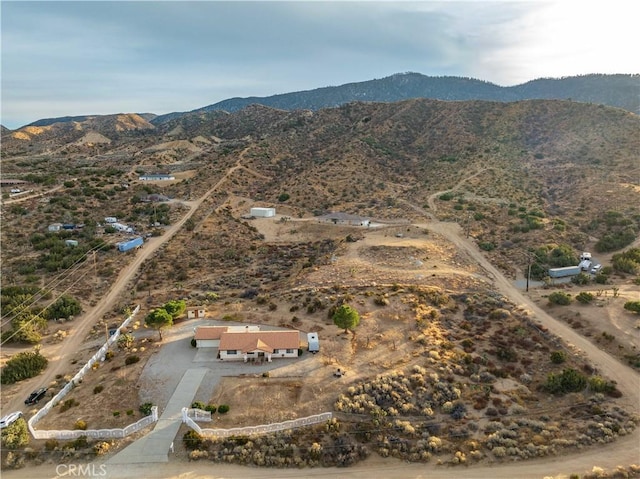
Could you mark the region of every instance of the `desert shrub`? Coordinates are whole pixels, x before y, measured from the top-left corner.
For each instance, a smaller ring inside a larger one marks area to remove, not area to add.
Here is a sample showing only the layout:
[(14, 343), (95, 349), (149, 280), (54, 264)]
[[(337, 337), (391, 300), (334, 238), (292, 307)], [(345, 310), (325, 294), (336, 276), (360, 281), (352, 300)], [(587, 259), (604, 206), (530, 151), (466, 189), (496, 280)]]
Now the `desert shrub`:
[(226, 414), (230, 409), (229, 405), (223, 404), (218, 407), (218, 412), (221, 414)]
[(81, 436), (75, 439), (76, 440), (71, 441), (65, 445), (65, 448), (72, 449), (76, 450), (86, 448), (88, 445), (88, 441), (87, 436)]
[(2, 430), (1, 437), (1, 443), (4, 448), (11, 449), (17, 449), (28, 445), (29, 443), (30, 435), (28, 431), (27, 423), (24, 418), (21, 417)]
[(624, 309), (632, 312), (640, 314), (640, 301), (629, 301), (624, 304)]
[(485, 251), (491, 251), (495, 249), (495, 244), (491, 242), (483, 242), (479, 243), (479, 248)]
[(566, 305), (570, 304), (571, 300), (571, 296), (567, 293), (562, 292), (558, 290), (557, 292), (551, 293), (548, 298), (548, 303), (555, 305)]
[(19, 381), (36, 376), (47, 366), (48, 361), (45, 357), (41, 355), (39, 349), (37, 348), (32, 351), (25, 351), (16, 354), (7, 361), (4, 368), (0, 371), (0, 384), (12, 384)]
[(149, 402), (147, 402), (140, 405), (139, 408), (140, 413), (141, 413), (145, 416), (146, 416), (150, 415), (152, 410), (153, 404)]
[(567, 354), (563, 351), (559, 350), (552, 352), (550, 357), (553, 364), (561, 364), (565, 362), (567, 358)]
[(120, 411), (113, 411), (112, 414), (115, 417), (119, 417), (120, 415)]
[(126, 415), (128, 416), (132, 416), (134, 414), (134, 410), (132, 409), (130, 409), (126, 411)]
[(203, 437), (194, 430), (190, 430), (183, 435), (183, 443), (186, 449), (193, 450), (200, 449), (202, 445), (203, 441)]
[(576, 297), (576, 300), (580, 302), (580, 303), (587, 304), (593, 301), (594, 297), (592, 293), (586, 292), (582, 291), (584, 292), (580, 292)]
[(600, 376), (595, 376), (589, 377), (588, 382), (589, 389), (593, 392), (600, 393), (606, 393), (608, 394), (613, 392), (616, 388), (614, 383), (606, 380)]
[(52, 451), (59, 447), (59, 442), (55, 439), (49, 439), (47, 440), (46, 440), (44, 448), (45, 448), (45, 451)]
[(547, 391), (553, 394), (565, 394), (565, 393), (582, 391), (587, 385), (587, 378), (578, 371), (572, 368), (566, 368), (559, 374), (550, 373), (544, 386)]
[(576, 275), (571, 278), (571, 282), (578, 285), (588, 285), (591, 280), (590, 276), (589, 275), (582, 272), (577, 275)]
[(197, 342), (195, 338), (192, 338), (190, 342), (191, 347), (195, 347), (194, 348), (197, 346)]
[(79, 403), (76, 399), (72, 398), (65, 400), (62, 404), (60, 410), (61, 413), (66, 411), (72, 407), (79, 405)]
[(601, 272), (597, 274), (594, 278), (594, 281), (598, 284), (607, 284), (608, 280), (608, 275), (603, 273)]
[(129, 355), (131, 356), (127, 356), (125, 360), (125, 365), (129, 365), (134, 364), (140, 361), (140, 357), (136, 355)]
[(87, 425), (86, 421), (82, 420), (83, 419), (79, 419), (75, 422), (74, 427), (74, 429), (77, 430), (85, 430), (87, 429)]
[(199, 401), (195, 401), (191, 403), (191, 408), (196, 409), (205, 410), (206, 406), (203, 402)]
[(374, 298), (374, 304), (378, 306), (385, 306), (389, 305), (389, 301), (388, 298), (383, 295), (379, 295)]
[(452, 418), (458, 420), (462, 419), (466, 416), (467, 410), (466, 405), (461, 401), (456, 401), (451, 409), (450, 414)]
[(213, 414), (215, 413), (217, 409), (217, 405), (213, 404), (209, 404), (205, 406), (204, 410), (209, 412)]
[(97, 456), (101, 456), (107, 454), (109, 451), (111, 444), (105, 441), (101, 441), (96, 443), (95, 443), (93, 447), (93, 451)]
[(104, 386), (102, 385), (98, 385), (94, 387), (93, 392), (95, 394), (97, 394), (103, 391), (104, 390)]
[(110, 360), (115, 356), (115, 353), (112, 351), (110, 350), (106, 352), (105, 356), (105, 360), (109, 361)]
[(451, 192), (447, 192), (439, 196), (439, 199), (442, 201), (449, 201), (454, 198), (454, 194)]

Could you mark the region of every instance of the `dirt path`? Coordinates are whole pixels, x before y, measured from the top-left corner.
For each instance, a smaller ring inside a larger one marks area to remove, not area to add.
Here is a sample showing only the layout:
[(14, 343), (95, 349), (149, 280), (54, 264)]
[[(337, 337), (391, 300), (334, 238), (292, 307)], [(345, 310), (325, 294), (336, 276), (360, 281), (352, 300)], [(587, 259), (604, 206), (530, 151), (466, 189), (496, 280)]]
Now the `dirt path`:
[(138, 250), (133, 261), (122, 270), (105, 296), (100, 299), (97, 304), (74, 322), (74, 327), (64, 341), (50, 348), (48, 347), (43, 352), (49, 360), (49, 364), (44, 373), (23, 382), (18, 390), (13, 393), (13, 398), (3, 405), (2, 410), (7, 411), (23, 410), (24, 406), (24, 398), (28, 396), (30, 392), (38, 387), (45, 386), (51, 383), (58, 374), (68, 374), (70, 360), (77, 351), (81, 350), (87, 335), (96, 322), (101, 318), (111, 309), (145, 260), (149, 258), (165, 243), (171, 239), (197, 210), (200, 205), (213, 193), (237, 170), (244, 167), (238, 162), (226, 172), (224, 176), (201, 197), (195, 201), (183, 202), (191, 208), (179, 221), (169, 227), (162, 236), (148, 239), (143, 248)]

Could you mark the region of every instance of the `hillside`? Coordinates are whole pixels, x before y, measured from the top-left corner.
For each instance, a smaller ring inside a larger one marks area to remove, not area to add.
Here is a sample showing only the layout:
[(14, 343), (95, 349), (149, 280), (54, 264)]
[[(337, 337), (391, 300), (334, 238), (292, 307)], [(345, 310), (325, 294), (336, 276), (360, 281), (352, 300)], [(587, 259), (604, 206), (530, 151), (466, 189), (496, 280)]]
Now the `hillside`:
[[(640, 113), (640, 75), (587, 75), (554, 79), (537, 79), (520, 85), (504, 87), (488, 82), (471, 78), (453, 77), (431, 77), (416, 73), (402, 73), (380, 79), (263, 97), (231, 98), (193, 111), (204, 112), (219, 110), (234, 112), (252, 104), (259, 104), (285, 110), (296, 110), (305, 109), (314, 110), (335, 107), (354, 101), (381, 102), (393, 102), (415, 98), (425, 98), (451, 101), (484, 100), (510, 102), (531, 99), (571, 99), (575, 101), (600, 104), (622, 108), (635, 113)], [(182, 113), (171, 113), (166, 115), (161, 115), (154, 119), (152, 123), (159, 124), (177, 117)]]

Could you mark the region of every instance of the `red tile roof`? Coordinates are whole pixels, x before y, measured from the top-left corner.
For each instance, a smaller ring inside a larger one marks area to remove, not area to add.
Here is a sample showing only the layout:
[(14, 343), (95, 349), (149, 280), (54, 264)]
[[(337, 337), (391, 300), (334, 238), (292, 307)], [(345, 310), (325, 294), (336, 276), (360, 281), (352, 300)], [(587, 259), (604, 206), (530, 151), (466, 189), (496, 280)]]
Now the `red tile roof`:
[(206, 326), (204, 327), (197, 327), (195, 334), (195, 340), (216, 340), (221, 338), (221, 335), (227, 331), (227, 326)]
[(298, 349), (300, 344), (299, 331), (248, 331), (244, 332), (226, 332), (221, 336), (219, 350), (238, 350), (244, 353), (258, 350), (271, 353), (277, 349)]

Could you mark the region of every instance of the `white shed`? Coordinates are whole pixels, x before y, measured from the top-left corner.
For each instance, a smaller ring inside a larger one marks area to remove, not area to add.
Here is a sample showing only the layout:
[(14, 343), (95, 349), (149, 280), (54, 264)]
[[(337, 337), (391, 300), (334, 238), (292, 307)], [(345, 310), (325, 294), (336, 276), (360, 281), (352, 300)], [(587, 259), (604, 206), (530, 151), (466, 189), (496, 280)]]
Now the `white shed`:
[(257, 207), (253, 207), (250, 211), (251, 216), (258, 217), (274, 217), (276, 213), (276, 209), (274, 208)]
[(307, 334), (308, 347), (308, 351), (314, 354), (318, 352), (319, 350), (319, 344), (318, 333), (316, 332), (311, 332)]
[(187, 310), (187, 318), (190, 319), (204, 318), (206, 314), (206, 311), (204, 307), (200, 306), (197, 306), (193, 307), (188, 307)]
[(60, 223), (53, 223), (48, 226), (48, 231), (52, 232), (56, 232), (61, 230), (63, 225)]

